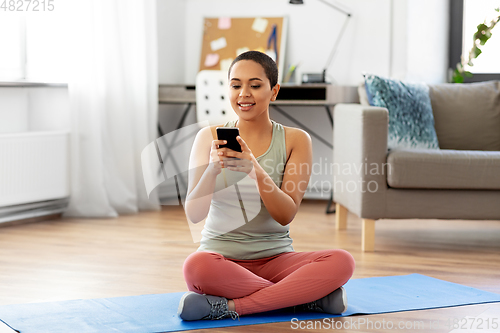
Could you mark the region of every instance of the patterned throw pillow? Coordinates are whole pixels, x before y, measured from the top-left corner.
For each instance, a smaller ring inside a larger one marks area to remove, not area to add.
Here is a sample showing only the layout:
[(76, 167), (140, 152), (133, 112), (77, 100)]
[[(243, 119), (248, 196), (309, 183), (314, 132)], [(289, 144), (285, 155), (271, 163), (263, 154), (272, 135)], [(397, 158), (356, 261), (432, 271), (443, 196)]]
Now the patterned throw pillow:
[(438, 141), (434, 125), (434, 120), (431, 103), (429, 95), (429, 88), (426, 84), (406, 83), (400, 81), (367, 74), (365, 77), (365, 85), (370, 105), (387, 108), (389, 113), (388, 144), (388, 149), (405, 148), (439, 149)]

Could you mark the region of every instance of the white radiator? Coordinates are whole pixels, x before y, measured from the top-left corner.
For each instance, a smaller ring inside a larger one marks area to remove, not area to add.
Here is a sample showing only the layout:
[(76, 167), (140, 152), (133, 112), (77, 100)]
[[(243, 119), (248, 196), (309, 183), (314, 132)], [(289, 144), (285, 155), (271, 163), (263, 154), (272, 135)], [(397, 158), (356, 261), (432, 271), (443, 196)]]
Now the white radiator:
[(69, 131), (48, 131), (46, 132), (32, 132), (0, 134), (0, 207), (16, 205), (62, 198), (69, 196)]

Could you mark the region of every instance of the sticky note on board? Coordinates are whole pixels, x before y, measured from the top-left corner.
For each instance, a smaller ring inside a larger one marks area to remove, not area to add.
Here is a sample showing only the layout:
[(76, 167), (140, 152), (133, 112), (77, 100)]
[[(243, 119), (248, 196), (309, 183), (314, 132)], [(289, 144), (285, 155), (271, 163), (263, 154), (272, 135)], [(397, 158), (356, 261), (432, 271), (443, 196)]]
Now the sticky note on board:
[(218, 21), (218, 28), (222, 30), (226, 30), (231, 28), (231, 18), (227, 17), (220, 17)]
[(212, 51), (216, 51), (220, 49), (224, 48), (227, 46), (227, 42), (224, 36), (210, 42), (211, 49)]
[(218, 64), (219, 60), (219, 54), (213, 53), (215, 54), (207, 54), (207, 55), (205, 59), (204, 65), (207, 67), (212, 67)]
[(262, 53), (266, 53), (266, 50), (262, 47), (258, 47), (258, 48), (254, 50)]
[(268, 20), (264, 18), (256, 18), (253, 23), (252, 26), (252, 30), (256, 31), (263, 34), (266, 29), (268, 24)]
[(240, 55), (241, 54), (250, 50), (248, 47), (240, 47), (242, 48), (238, 48), (236, 51), (236, 56)]
[(230, 66), (233, 60), (234, 59), (228, 58), (226, 59), (222, 59), (220, 62), (220, 70), (225, 72), (229, 71)]

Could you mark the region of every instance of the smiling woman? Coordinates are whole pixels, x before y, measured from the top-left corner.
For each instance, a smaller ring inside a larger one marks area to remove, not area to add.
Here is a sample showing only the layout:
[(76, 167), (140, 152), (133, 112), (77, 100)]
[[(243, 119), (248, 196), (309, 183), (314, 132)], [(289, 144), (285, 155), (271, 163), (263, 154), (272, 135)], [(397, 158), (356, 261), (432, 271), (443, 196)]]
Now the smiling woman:
[[(189, 291), (182, 298), (179, 305), (179, 315), (184, 320), (219, 319), (297, 306), (302, 310), (338, 314), (344, 312), (348, 303), (343, 286), (353, 274), (354, 260), (348, 252), (339, 249), (310, 252), (294, 252), (288, 228), (298, 210), (311, 174), (312, 153), (311, 140), (307, 133), (299, 129), (283, 126), (269, 118), (269, 103), (276, 99), (280, 87), (277, 83), (278, 71), (275, 62), (263, 53), (251, 51), (241, 54), (233, 62), (229, 70), (229, 100), (239, 119), (218, 126), (206, 127), (198, 133), (191, 152), (189, 182), (185, 208), (188, 219), (196, 223), (206, 218), (199, 249), (185, 260), (183, 271)], [(237, 139), (243, 151), (239, 152), (220, 147), (227, 142), (216, 139), (216, 127), (238, 127), (240, 135)]]
[(257, 119), (257, 117), (265, 117), (269, 118), (268, 111), (269, 101), (275, 101), (280, 88), (279, 84), (274, 83), (274, 86), (266, 76), (266, 72), (262, 66), (254, 61), (250, 60), (243, 60), (234, 64), (230, 70), (230, 88), (229, 97), (233, 108), (239, 117), (243, 117), (246, 119)]

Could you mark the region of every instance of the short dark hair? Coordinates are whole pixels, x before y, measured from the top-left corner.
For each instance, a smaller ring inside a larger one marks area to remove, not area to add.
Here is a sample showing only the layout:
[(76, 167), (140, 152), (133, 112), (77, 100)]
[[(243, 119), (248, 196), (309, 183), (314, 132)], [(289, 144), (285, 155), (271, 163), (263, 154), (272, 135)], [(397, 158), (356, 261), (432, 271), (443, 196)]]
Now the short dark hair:
[(233, 65), (242, 60), (251, 60), (261, 65), (263, 68), (272, 88), (277, 84), (278, 80), (278, 69), (275, 61), (270, 57), (264, 53), (257, 51), (249, 51), (242, 53), (235, 58), (231, 64), (228, 71), (228, 78), (229, 76)]

